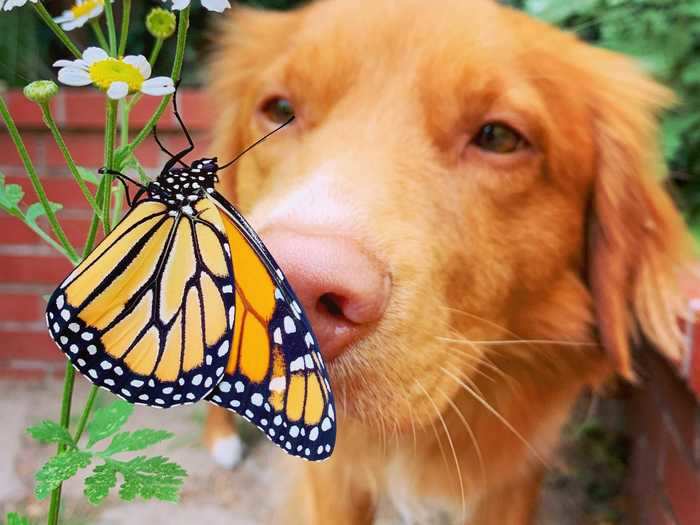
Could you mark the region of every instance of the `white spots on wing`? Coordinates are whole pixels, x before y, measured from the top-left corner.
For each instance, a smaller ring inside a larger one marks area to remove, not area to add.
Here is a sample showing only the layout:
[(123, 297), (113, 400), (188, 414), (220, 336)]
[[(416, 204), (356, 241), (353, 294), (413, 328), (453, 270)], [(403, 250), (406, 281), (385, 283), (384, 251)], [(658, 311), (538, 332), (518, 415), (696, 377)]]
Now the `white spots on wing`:
[(319, 433), (318, 426), (317, 428), (316, 426), (312, 428), (309, 433), (309, 439), (312, 441), (316, 441), (317, 437), (318, 438)]
[(304, 338), (304, 339), (308, 349), (309, 348), (314, 344), (314, 340), (310, 332), (307, 332)]
[(299, 357), (295, 359), (290, 363), (290, 372), (294, 372), (305, 369), (304, 368), (304, 357)]
[(168, 395), (172, 393), (174, 389), (172, 388), (174, 387), (166, 387), (162, 389), (162, 393), (166, 395)]
[(249, 409), (246, 409), (245, 414), (249, 419), (252, 419), (254, 417), (254, 413)]
[(186, 394), (186, 398), (190, 400), (194, 400), (195, 399), (195, 395), (192, 393), (190, 392)]
[(229, 349), (229, 341), (227, 340), (222, 343), (217, 352), (217, 356), (219, 357), (223, 357), (228, 353)]
[(66, 309), (65, 309), (61, 311), (61, 317), (66, 321), (68, 321), (70, 317), (70, 312)]
[(306, 354), (304, 357), (305, 364), (307, 369), (313, 369), (314, 367), (313, 359), (312, 358), (310, 354)]
[(148, 384), (148, 386), (152, 388), (155, 387), (155, 383), (153, 379), (149, 379)]
[(207, 377), (204, 383), (204, 387), (208, 390), (211, 386), (213, 382), (213, 381), (212, 377)]
[(58, 333), (60, 331), (60, 327), (58, 323), (56, 322), (54, 322), (52, 328), (55, 333)]
[(115, 374), (120, 376), (123, 375), (123, 371), (121, 367), (120, 366), (116, 366), (114, 369), (114, 372)]
[(289, 434), (292, 438), (296, 438), (299, 434), (299, 429), (296, 425), (292, 425), (289, 430)]
[(229, 294), (233, 293), (233, 286), (231, 285), (226, 285), (221, 288), (221, 289), (224, 294)]
[(61, 336), (59, 340), (62, 345), (66, 345), (68, 342), (68, 338), (65, 336)]
[(97, 352), (97, 347), (94, 345), (88, 345), (86, 349), (89, 354), (91, 355), (95, 355)]
[(234, 387), (237, 393), (243, 393), (245, 387), (244, 386), (243, 382), (237, 380), (234, 386)]
[(84, 359), (80, 358), (76, 360), (78, 361), (77, 362), (80, 367), (84, 367), (86, 365), (86, 361)]
[(259, 393), (255, 393), (251, 396), (250, 400), (252, 404), (259, 407), (262, 406), (264, 400), (262, 395)]
[(175, 401), (179, 401), (182, 397), (182, 394), (176, 394), (173, 396), (173, 400)]
[(121, 391), (121, 393), (125, 396), (129, 397), (131, 396), (131, 392), (127, 389), (126, 388), (122, 388)]
[(196, 374), (192, 379), (191, 381), (192, 385), (197, 386), (199, 386), (202, 382), (203, 378), (202, 374)]
[(212, 364), (213, 360), (212, 356), (208, 354), (205, 359), (206, 365), (209, 366)]
[(75, 333), (78, 333), (80, 330), (80, 326), (76, 323), (71, 323), (68, 325), (68, 329)]
[(279, 300), (283, 300), (284, 298), (279, 288), (276, 288), (275, 291), (275, 299)]
[(293, 320), (290, 316), (285, 316), (284, 321), (284, 329), (287, 334), (291, 334), (295, 332), (296, 332), (296, 328), (295, 324)]
[(235, 319), (235, 307), (233, 306), (232, 305), (229, 309), (228, 315), (229, 325), (232, 326), (233, 326)]
[(79, 350), (78, 346), (75, 344), (71, 344), (69, 347), (69, 351), (72, 353), (76, 354)]
[(165, 402), (164, 400), (160, 398), (156, 398), (155, 401), (155, 403), (161, 405), (165, 404)]
[(132, 387), (138, 388), (144, 385), (144, 381), (135, 379), (130, 382), (130, 383)]
[(276, 415), (274, 419), (273, 420), (273, 424), (277, 426), (281, 425), (282, 421), (282, 417), (280, 415)]
[(325, 418), (324, 418), (321, 424), (321, 430), (324, 431), (328, 431), (332, 426), (332, 424), (329, 418), (327, 417)]
[(113, 379), (109, 378), (108, 378), (104, 380), (104, 383), (109, 386), (115, 386), (115, 382)]
[(145, 393), (138, 396), (138, 399), (145, 401), (149, 399), (149, 396)]
[(283, 376), (279, 376), (272, 379), (269, 384), (269, 390), (272, 391), (283, 392), (286, 387), (286, 378)]
[(219, 383), (218, 387), (221, 392), (226, 393), (230, 392), (231, 388), (231, 384), (230, 383), (226, 381), (221, 381), (223, 382)]
[(94, 334), (88, 332), (84, 332), (81, 334), (81, 338), (85, 341), (89, 341), (93, 339), (94, 335)]
[(274, 329), (273, 335), (273, 339), (274, 343), (278, 345), (282, 345), (283, 342), (282, 339), (281, 329), (278, 327)]
[(277, 276), (280, 280), (284, 280), (284, 276), (282, 272), (278, 267), (276, 270), (276, 274)]
[(105, 360), (100, 363), (101, 368), (105, 370), (107, 370), (111, 369), (113, 365), (108, 361)]
[(333, 420), (335, 419), (334, 410), (332, 405), (329, 405), (328, 410), (328, 418), (329, 416), (331, 420)]
[(231, 400), (229, 404), (230, 404), (231, 407), (236, 408), (240, 407), (241, 404), (239, 400), (233, 399), (235, 400)]
[(59, 295), (56, 300), (55, 304), (58, 309), (62, 309), (64, 305), (64, 297), (63, 295)]
[(93, 379), (97, 379), (98, 375), (97, 371), (94, 369), (90, 369), (88, 372), (88, 373)]

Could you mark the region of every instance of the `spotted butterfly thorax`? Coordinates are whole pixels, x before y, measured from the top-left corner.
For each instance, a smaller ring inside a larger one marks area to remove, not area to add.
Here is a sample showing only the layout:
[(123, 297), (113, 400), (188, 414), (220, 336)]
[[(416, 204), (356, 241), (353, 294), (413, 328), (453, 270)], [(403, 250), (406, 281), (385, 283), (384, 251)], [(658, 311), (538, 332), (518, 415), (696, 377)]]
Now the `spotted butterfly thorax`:
[(326, 368), (308, 320), (288, 281), (259, 237), (234, 206), (216, 191), (219, 167), (216, 158), (203, 158), (188, 165), (181, 159), (195, 147), (183, 124), (190, 147), (172, 156), (156, 179), (144, 187), (120, 173), (113, 172), (123, 183), (126, 179), (140, 187), (133, 201), (127, 196), (131, 209), (109, 235), (62, 282), (49, 299), (46, 316), (50, 335), (79, 372), (95, 384), (133, 403), (162, 408), (188, 404), (204, 399), (236, 412), (259, 427), (269, 439), (289, 453), (310, 460), (324, 459), (332, 453), (336, 433), (334, 401)]

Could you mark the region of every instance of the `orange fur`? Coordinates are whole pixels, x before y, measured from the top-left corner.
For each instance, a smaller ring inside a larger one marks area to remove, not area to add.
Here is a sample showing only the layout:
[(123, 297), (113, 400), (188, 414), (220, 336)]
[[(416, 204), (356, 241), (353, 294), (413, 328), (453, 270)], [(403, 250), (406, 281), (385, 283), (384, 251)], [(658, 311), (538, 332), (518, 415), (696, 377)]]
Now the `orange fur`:
[[(634, 378), (628, 338), (639, 331), (672, 359), (680, 358), (681, 342), (676, 319), (684, 306), (676, 282), (688, 259), (687, 237), (681, 219), (661, 186), (662, 167), (656, 142), (658, 112), (673, 100), (670, 93), (643, 74), (628, 58), (588, 46), (574, 37), (488, 0), (443, 0), (439, 7), (418, 0), (362, 2), (325, 0), (286, 14), (240, 9), (222, 24), (223, 37), (212, 65), (212, 96), (219, 111), (214, 148), (222, 157), (234, 154), (270, 128), (258, 109), (267, 97), (278, 95), (291, 99), (298, 117), (294, 124), (248, 154), (223, 178), (222, 189), (263, 227), (288, 194), (323, 166), (332, 166), (329, 185), (354, 211), (346, 232), (389, 267), (393, 282), (391, 301), (383, 318), (373, 331), (329, 366), (339, 410), (338, 441), (333, 458), (322, 464), (291, 463), (303, 481), (286, 510), (284, 522), (370, 524), (376, 507), (388, 503), (417, 522), (434, 512), (447, 512), (459, 522), (481, 525), (531, 523), (541, 477), (573, 402), (585, 387), (600, 385), (615, 373)], [(532, 147), (507, 157), (489, 154), (467, 144), (481, 125), (497, 119), (523, 132)]]

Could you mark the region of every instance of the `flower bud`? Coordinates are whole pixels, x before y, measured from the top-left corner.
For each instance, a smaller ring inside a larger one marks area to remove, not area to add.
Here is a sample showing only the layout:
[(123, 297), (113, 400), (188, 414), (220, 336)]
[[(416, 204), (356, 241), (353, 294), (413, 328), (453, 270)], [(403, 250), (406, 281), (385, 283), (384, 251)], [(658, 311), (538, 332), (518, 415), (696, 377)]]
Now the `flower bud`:
[(156, 38), (161, 39), (166, 39), (174, 34), (176, 27), (176, 17), (172, 12), (162, 8), (152, 8), (146, 18), (146, 26), (150, 34)]
[(24, 95), (30, 100), (38, 104), (46, 104), (58, 93), (59, 89), (58, 85), (54, 82), (50, 80), (41, 80), (32, 82), (25, 87), (23, 91)]

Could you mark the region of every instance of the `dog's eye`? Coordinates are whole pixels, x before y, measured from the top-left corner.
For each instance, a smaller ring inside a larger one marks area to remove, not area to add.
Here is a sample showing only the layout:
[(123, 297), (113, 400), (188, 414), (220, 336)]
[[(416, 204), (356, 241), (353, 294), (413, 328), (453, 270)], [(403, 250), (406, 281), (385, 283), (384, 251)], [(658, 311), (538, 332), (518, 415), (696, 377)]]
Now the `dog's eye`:
[(525, 138), (519, 133), (507, 125), (499, 123), (488, 123), (481, 127), (481, 128), (472, 140), (473, 144), (482, 149), (493, 153), (502, 154), (509, 154), (526, 147), (528, 144)]
[(274, 97), (267, 100), (262, 104), (261, 109), (262, 114), (271, 122), (277, 124), (282, 124), (288, 121), (294, 114), (293, 106), (289, 100), (281, 97)]

